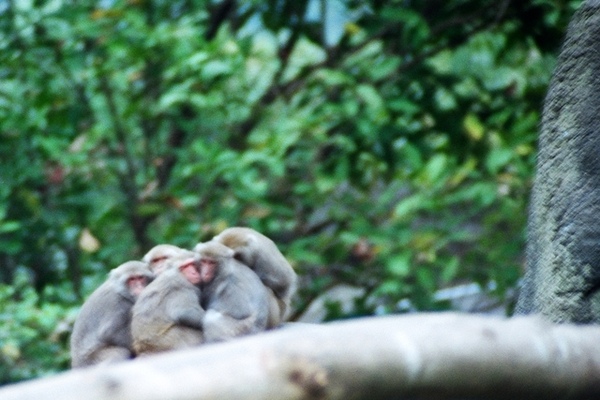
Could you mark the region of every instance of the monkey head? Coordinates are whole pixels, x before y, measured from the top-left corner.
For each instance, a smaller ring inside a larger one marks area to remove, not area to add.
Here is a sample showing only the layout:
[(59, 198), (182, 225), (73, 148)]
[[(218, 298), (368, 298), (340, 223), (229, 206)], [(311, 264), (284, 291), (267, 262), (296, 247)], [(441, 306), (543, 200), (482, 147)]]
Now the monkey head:
[(158, 244), (146, 253), (142, 259), (142, 261), (148, 263), (151, 270), (157, 275), (164, 271), (167, 267), (166, 261), (172, 258), (182, 255), (193, 256), (191, 251), (169, 244)]
[(114, 286), (119, 294), (133, 302), (139, 295), (144, 288), (154, 279), (154, 275), (147, 264), (145, 262), (137, 261), (128, 261), (111, 270), (109, 274), (109, 281), (113, 282)]
[(204, 243), (199, 243), (194, 247), (194, 251), (199, 254), (200, 267), (200, 271), (202, 283), (207, 283), (212, 281), (220, 268), (223, 264), (233, 259), (235, 252), (230, 248), (216, 241), (211, 241)]
[(234, 250), (234, 258), (249, 266), (255, 265), (257, 261), (258, 253), (257, 249), (263, 248), (265, 242), (272, 242), (270, 239), (254, 230), (250, 228), (242, 227), (231, 227), (224, 230), (211, 240), (219, 242), (233, 250)]
[(185, 250), (185, 251), (178, 255), (165, 261), (165, 270), (176, 270), (184, 276), (191, 284), (196, 285), (201, 284), (200, 265), (199, 256), (194, 252)]

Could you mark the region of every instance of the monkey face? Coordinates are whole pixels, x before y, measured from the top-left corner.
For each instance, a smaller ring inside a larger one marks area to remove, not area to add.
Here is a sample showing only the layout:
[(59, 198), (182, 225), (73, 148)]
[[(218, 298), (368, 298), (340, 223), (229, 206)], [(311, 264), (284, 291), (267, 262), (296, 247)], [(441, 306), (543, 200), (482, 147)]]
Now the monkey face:
[(150, 267), (154, 273), (158, 275), (166, 269), (167, 263), (165, 262), (168, 258), (169, 257), (165, 255), (153, 258), (150, 262)]
[(202, 280), (201, 275), (195, 260), (192, 258), (183, 263), (179, 266), (179, 270), (188, 281), (194, 285), (199, 284)]
[(215, 259), (208, 257), (202, 257), (200, 260), (200, 270), (201, 280), (204, 284), (212, 281), (216, 272), (217, 265), (217, 261)]
[(128, 277), (126, 283), (129, 291), (134, 298), (137, 298), (143, 289), (148, 285), (149, 281), (146, 276), (138, 275), (133, 275)]
[(188, 255), (189, 251), (186, 250), (173, 245), (165, 244), (161, 244), (154, 247), (143, 257), (143, 261), (149, 264), (150, 269), (157, 275), (166, 270), (171, 259)]

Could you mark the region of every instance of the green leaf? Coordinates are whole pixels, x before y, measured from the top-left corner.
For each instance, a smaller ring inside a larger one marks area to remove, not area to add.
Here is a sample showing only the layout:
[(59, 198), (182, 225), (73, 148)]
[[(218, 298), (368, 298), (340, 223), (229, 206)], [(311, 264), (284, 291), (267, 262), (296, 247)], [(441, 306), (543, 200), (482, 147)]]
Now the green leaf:
[(374, 294), (382, 296), (389, 295), (399, 295), (402, 291), (402, 283), (396, 280), (386, 280), (375, 289)]
[(423, 173), (423, 178), (428, 182), (432, 184), (436, 184), (445, 174), (447, 172), (448, 164), (448, 159), (447, 155), (439, 153), (430, 158), (426, 164)]
[(485, 75), (484, 82), (485, 88), (488, 90), (500, 90), (505, 89), (509, 87), (514, 84), (519, 83), (524, 81), (524, 77), (519, 76), (518, 72), (508, 67), (502, 67), (491, 70), (488, 74)]
[(457, 107), (457, 103), (453, 93), (443, 88), (438, 88), (435, 93), (435, 100), (437, 104), (438, 109), (442, 111), (446, 111), (454, 109)]
[(287, 82), (295, 79), (302, 70), (306, 67), (320, 63), (326, 60), (326, 53), (322, 48), (308, 40), (306, 37), (303, 37), (297, 41), (291, 53), (285, 70), (282, 76), (282, 82)]
[(201, 73), (202, 75), (202, 79), (208, 81), (212, 80), (222, 75), (226, 75), (231, 73), (232, 69), (232, 65), (227, 62), (219, 60), (212, 60), (207, 62), (203, 65)]
[(4, 233), (13, 232), (18, 230), (21, 229), (22, 225), (19, 221), (3, 221), (5, 222), (0, 222), (0, 234)]
[(401, 200), (394, 209), (394, 217), (397, 219), (406, 219), (413, 216), (414, 214), (422, 209), (425, 209), (430, 202), (423, 194), (417, 193)]
[(449, 50), (442, 50), (434, 56), (426, 60), (427, 65), (431, 66), (435, 71), (437, 73), (441, 75), (446, 75), (451, 73), (452, 69), (453, 53)]
[(432, 270), (428, 268), (422, 267), (416, 269), (415, 274), (418, 284), (432, 294), (437, 288), (435, 276)]
[(454, 193), (446, 196), (444, 200), (446, 204), (455, 204), (463, 202), (472, 202), (480, 206), (486, 207), (492, 204), (496, 199), (498, 195), (496, 183), (486, 182), (476, 182), (470, 185), (467, 185)]
[(342, 71), (333, 70), (329, 69), (322, 69), (316, 72), (316, 77), (321, 80), (327, 86), (335, 86), (352, 84), (353, 82), (352, 77)]
[(499, 148), (495, 148), (490, 151), (485, 160), (486, 167), (490, 173), (495, 174), (501, 169), (511, 162), (514, 156), (514, 149)]
[(395, 98), (387, 103), (387, 106), (391, 109), (389, 110), (398, 111), (406, 115), (413, 115), (419, 113), (421, 110), (420, 106), (416, 103), (408, 99), (400, 97), (401, 98)]
[(468, 114), (465, 118), (463, 122), (463, 128), (467, 134), (472, 140), (477, 141), (481, 140), (485, 132), (485, 127), (478, 117), (474, 114)]
[(374, 87), (370, 85), (361, 85), (363, 84), (357, 86), (356, 90), (357, 94), (363, 101), (369, 109), (368, 113), (378, 113), (383, 111), (383, 100)]
[(442, 268), (441, 277), (442, 282), (449, 283), (457, 277), (459, 271), (460, 263), (458, 257), (452, 257), (444, 263)]
[(405, 252), (395, 256), (390, 257), (386, 265), (387, 271), (394, 276), (401, 278), (407, 277), (410, 273), (411, 269), (412, 254), (409, 252)]

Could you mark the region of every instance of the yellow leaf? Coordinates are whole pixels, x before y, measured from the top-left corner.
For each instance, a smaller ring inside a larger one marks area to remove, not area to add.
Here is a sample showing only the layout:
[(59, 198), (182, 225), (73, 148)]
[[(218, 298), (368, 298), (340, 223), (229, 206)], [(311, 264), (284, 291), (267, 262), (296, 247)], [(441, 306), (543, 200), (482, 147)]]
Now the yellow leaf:
[(18, 360), (21, 356), (21, 352), (19, 348), (13, 343), (8, 343), (4, 345), (3, 345), (1, 349), (1, 354), (8, 359), (14, 361)]
[(84, 228), (80, 236), (79, 241), (79, 245), (82, 250), (91, 253), (96, 252), (100, 247), (100, 243), (98, 239), (94, 237), (88, 228)]
[(361, 30), (360, 26), (354, 23), (350, 22), (345, 24), (345, 28), (346, 32), (350, 35), (353, 35), (359, 33)]
[(456, 171), (450, 180), (448, 184), (452, 187), (456, 187), (462, 183), (477, 167), (477, 161), (475, 158), (471, 157), (462, 165)]
[(516, 147), (515, 152), (520, 156), (526, 156), (530, 154), (534, 151), (534, 149), (531, 145), (523, 144)]
[(247, 209), (243, 212), (244, 217), (249, 218), (264, 218), (268, 216), (271, 212), (269, 208), (257, 206), (252, 206)]
[(226, 220), (219, 220), (213, 223), (213, 231), (219, 233), (228, 228), (229, 226)]
[(463, 122), (463, 128), (468, 136), (473, 140), (478, 141), (482, 139), (485, 131), (485, 128), (477, 116), (473, 114), (468, 114), (465, 118)]

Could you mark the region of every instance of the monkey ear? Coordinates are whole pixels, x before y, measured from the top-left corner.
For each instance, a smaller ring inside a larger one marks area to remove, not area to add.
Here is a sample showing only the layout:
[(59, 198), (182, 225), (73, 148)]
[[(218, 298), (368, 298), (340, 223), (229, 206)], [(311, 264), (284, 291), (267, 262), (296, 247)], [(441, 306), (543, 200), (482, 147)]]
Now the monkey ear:
[(109, 271), (108, 276), (109, 279), (115, 279), (117, 278), (119, 274), (119, 270), (116, 269), (118, 268), (114, 268)]
[(226, 250), (226, 257), (236, 258), (236, 257), (238, 253), (232, 249), (227, 247)]
[(246, 238), (246, 245), (250, 246), (251, 245), (256, 245), (259, 243), (259, 239), (256, 234), (252, 233), (249, 233)]
[(202, 248), (203, 244), (202, 242), (198, 242), (193, 248), (193, 251), (196, 252), (200, 252), (200, 251)]

